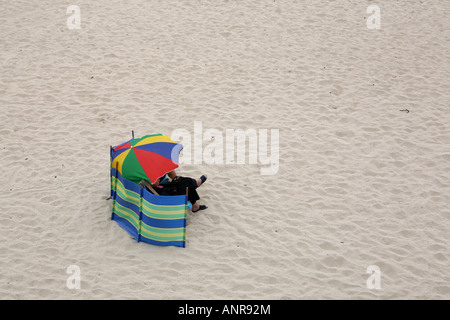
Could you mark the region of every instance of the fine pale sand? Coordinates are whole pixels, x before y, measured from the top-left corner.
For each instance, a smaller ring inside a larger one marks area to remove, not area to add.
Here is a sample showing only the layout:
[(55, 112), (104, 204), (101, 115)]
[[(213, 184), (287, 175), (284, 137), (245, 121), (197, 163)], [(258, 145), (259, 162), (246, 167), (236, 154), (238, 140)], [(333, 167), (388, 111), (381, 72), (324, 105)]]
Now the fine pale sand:
[[(1, 1), (0, 8), (1, 39), (0, 116), (0, 299), (450, 299), (450, 112), (450, 68), (449, 1), (375, 1), (381, 10), (381, 30), (368, 30), (366, 9), (373, 1), (342, 0), (338, 1), (143, 1), (75, 1), (81, 12), (81, 29), (70, 30), (66, 25), (68, 4), (49, 1)], [(171, 134), (176, 128), (194, 134), (194, 120), (201, 121), (203, 133), (212, 128), (225, 136), (226, 129), (279, 129), (279, 170), (273, 175), (260, 175), (261, 163), (228, 164), (184, 163), (177, 172), (182, 175), (197, 177), (206, 172), (209, 180), (199, 190), (202, 204), (210, 206), (205, 212), (188, 213), (187, 248), (161, 247), (136, 242), (110, 218), (112, 204), (109, 197), (109, 146), (129, 140), (133, 129), (137, 136), (154, 133)], [(67, 288), (68, 266), (79, 266), (81, 289)], [(370, 289), (368, 266), (379, 266), (381, 289)]]

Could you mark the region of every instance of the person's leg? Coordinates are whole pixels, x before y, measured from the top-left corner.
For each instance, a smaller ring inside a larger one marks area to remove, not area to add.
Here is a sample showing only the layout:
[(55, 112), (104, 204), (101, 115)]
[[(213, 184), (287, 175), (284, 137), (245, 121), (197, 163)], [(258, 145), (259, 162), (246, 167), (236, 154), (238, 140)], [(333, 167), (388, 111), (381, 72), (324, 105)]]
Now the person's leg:
[(189, 190), (188, 188), (188, 201), (191, 202), (192, 205), (196, 204), (196, 201), (200, 199), (200, 198), (197, 192), (194, 188), (190, 188)]
[(206, 181), (207, 177), (206, 175), (202, 175), (200, 178), (196, 179), (197, 187), (198, 187)]
[(197, 203), (192, 204), (192, 212), (195, 212), (209, 208), (205, 205), (200, 205), (196, 202)]
[[(188, 187), (188, 201), (191, 202), (192, 206), (192, 212), (196, 212), (200, 210), (204, 210), (208, 207), (204, 205), (199, 205), (197, 202), (200, 198), (196, 190), (199, 185), (200, 185), (205, 182), (207, 177), (203, 176), (196, 181), (196, 180), (191, 178), (186, 177), (182, 177), (180, 181), (179, 180), (180, 190), (180, 194), (182, 194), (182, 191), (187, 189)], [(185, 190), (184, 193), (185, 195)]]
[(195, 202), (200, 199), (199, 195), (196, 191), (197, 187), (197, 182), (195, 179), (187, 177), (180, 177), (177, 188), (178, 190), (178, 194), (181, 195), (185, 195), (186, 193), (186, 187), (188, 191), (188, 202), (189, 200), (193, 206)]
[[(201, 199), (200, 198), (196, 190), (196, 186), (191, 185), (193, 186), (192, 187), (188, 189), (188, 201), (191, 202), (192, 206), (192, 212), (198, 212), (196, 211), (207, 209), (207, 206), (198, 204), (197, 200)], [(192, 182), (195, 183), (195, 182), (192, 178)]]

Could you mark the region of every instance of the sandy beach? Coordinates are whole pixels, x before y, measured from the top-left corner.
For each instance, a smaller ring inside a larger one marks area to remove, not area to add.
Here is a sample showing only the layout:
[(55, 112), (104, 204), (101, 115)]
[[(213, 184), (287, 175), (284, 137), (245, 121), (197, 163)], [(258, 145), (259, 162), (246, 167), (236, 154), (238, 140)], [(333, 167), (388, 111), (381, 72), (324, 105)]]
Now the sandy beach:
[[(81, 1), (0, 1), (0, 111), (0, 299), (430, 299), (450, 299), (450, 29), (448, 1), (318, 1), (245, 0), (241, 1)], [(185, 248), (156, 246), (134, 241), (111, 217), (109, 147), (130, 140), (132, 129), (138, 137), (153, 133), (172, 134), (182, 131), (192, 135), (192, 143), (183, 150), (184, 161), (176, 172), (194, 178), (206, 173), (209, 179), (199, 188), (200, 202), (210, 208), (196, 213), (188, 212)], [(278, 132), (280, 141), (272, 146), (268, 135), (267, 155), (279, 151), (276, 158), (251, 161), (250, 142), (246, 142), (245, 160), (229, 163), (217, 153), (214, 163), (204, 160), (205, 149), (214, 140), (206, 134), (212, 132), (226, 144), (226, 130), (254, 130), (260, 139), (262, 132)], [(68, 287), (68, 266), (78, 266), (80, 289)], [(380, 28), (370, 28), (368, 6), (380, 7)], [(69, 27), (73, 12), (66, 12), (71, 3), (80, 9), (79, 29)], [(194, 138), (202, 140), (201, 161), (195, 162)], [(272, 164), (273, 171), (262, 174)]]

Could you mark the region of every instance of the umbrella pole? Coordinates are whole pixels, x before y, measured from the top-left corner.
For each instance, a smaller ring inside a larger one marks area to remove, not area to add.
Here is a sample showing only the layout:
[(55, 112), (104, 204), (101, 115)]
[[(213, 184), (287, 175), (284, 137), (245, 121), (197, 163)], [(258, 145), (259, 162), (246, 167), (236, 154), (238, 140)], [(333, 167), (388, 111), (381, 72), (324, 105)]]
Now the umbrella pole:
[(118, 162), (116, 162), (116, 168), (115, 166), (116, 171), (115, 173), (114, 190), (113, 200), (112, 213), (111, 220), (113, 220), (115, 211), (115, 206), (117, 193), (117, 189), (118, 171)]

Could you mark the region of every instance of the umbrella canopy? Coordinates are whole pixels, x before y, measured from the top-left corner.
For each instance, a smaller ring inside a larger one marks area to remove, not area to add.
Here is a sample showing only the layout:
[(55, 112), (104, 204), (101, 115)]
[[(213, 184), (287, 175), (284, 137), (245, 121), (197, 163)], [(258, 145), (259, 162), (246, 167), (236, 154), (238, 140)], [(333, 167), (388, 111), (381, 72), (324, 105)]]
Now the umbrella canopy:
[(183, 146), (174, 142), (167, 135), (157, 134), (147, 135), (141, 138), (134, 139), (113, 148), (111, 153), (112, 161), (112, 167), (117, 168), (121, 175), (125, 178), (134, 182), (139, 183), (143, 180), (153, 183), (160, 177), (166, 173), (178, 168), (178, 164), (179, 154), (183, 148)]

